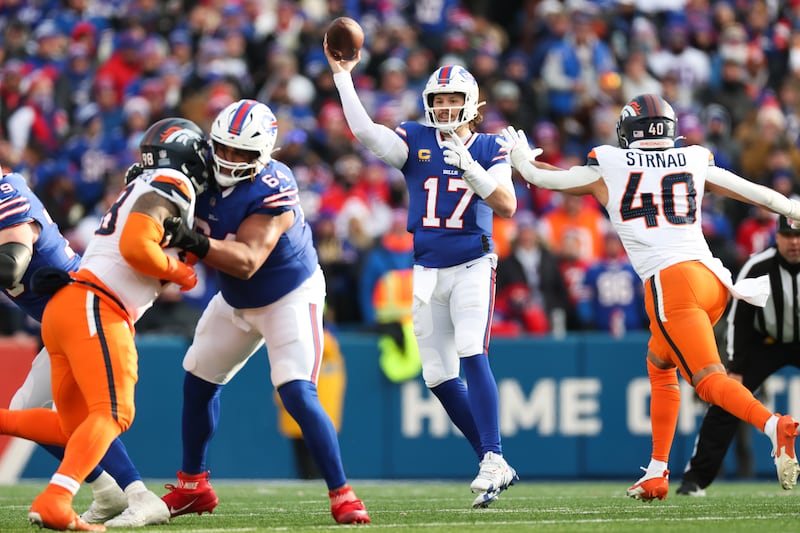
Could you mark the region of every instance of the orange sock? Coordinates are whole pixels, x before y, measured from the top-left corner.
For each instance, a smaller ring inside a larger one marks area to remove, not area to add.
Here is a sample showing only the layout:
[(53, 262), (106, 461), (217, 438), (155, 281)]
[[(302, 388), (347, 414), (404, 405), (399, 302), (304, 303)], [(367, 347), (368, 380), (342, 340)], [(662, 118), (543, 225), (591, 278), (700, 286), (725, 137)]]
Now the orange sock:
[(107, 451), (112, 441), (121, 434), (122, 429), (109, 413), (92, 413), (75, 429), (66, 446), (64, 457), (56, 473), (82, 481), (100, 461)]
[(648, 359), (647, 364), (648, 373), (651, 385), (651, 392), (650, 411), (653, 449), (652, 458), (659, 461), (668, 462), (670, 452), (677, 423), (680, 407), (680, 392), (677, 374), (675, 369), (661, 369), (657, 367)]
[(735, 416), (747, 422), (762, 431), (766, 422), (773, 414), (758, 400), (753, 395), (747, 388), (737, 381), (720, 372), (713, 372), (704, 378), (696, 385), (695, 389), (700, 398), (707, 402), (717, 405)]
[(23, 438), (42, 444), (64, 446), (67, 441), (67, 437), (62, 431), (58, 415), (54, 410), (43, 408), (29, 408), (31, 409), (16, 410), (0, 409), (0, 433)]

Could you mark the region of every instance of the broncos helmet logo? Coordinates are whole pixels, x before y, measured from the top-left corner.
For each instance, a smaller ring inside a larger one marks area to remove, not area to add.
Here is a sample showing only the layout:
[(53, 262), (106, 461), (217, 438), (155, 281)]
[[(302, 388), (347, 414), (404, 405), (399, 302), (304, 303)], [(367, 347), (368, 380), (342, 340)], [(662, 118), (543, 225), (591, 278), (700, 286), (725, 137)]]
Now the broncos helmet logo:
[(174, 142), (183, 144), (191, 147), (195, 141), (202, 140), (202, 137), (197, 132), (176, 125), (161, 132), (160, 139), (161, 143), (170, 143)]

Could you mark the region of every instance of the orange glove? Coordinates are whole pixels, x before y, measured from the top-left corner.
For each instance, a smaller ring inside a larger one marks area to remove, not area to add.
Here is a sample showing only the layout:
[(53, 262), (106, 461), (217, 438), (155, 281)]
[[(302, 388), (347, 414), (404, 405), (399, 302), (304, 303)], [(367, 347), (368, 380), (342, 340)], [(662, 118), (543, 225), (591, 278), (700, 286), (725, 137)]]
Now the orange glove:
[(196, 272), (193, 267), (171, 256), (167, 256), (168, 263), (166, 279), (180, 286), (182, 291), (187, 291), (192, 289), (196, 286), (198, 281)]

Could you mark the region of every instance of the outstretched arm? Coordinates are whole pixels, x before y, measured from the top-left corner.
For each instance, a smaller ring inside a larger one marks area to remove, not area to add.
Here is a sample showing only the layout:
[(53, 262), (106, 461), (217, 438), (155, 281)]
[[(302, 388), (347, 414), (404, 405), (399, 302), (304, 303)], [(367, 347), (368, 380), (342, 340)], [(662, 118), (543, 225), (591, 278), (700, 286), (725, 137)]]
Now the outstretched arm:
[(800, 202), (790, 199), (774, 190), (759, 184), (751, 182), (727, 170), (714, 166), (709, 168), (707, 179), (707, 190), (727, 196), (746, 203), (761, 206), (771, 211), (795, 220), (800, 219)]
[(333, 79), (340, 97), (344, 114), (349, 127), (355, 137), (379, 158), (388, 164), (398, 169), (402, 168), (408, 157), (408, 147), (402, 139), (389, 128), (383, 125), (374, 123), (363, 106), (353, 84), (351, 72), (361, 58), (360, 50), (354, 59), (337, 61), (330, 54), (324, 42), (323, 47), (333, 74)]
[(253, 213), (242, 221), (233, 240), (223, 240), (210, 238), (188, 227), (180, 217), (170, 217), (163, 222), (167, 237), (167, 245), (181, 249), (193, 254), (210, 266), (239, 279), (250, 279), (267, 259), (277, 244), (279, 239), (291, 226), (294, 221), (294, 213), (290, 210), (274, 216), (261, 213)]
[(507, 149), (513, 165), (527, 182), (546, 189), (555, 190), (574, 195), (590, 194), (596, 197), (603, 206), (607, 203), (607, 189), (597, 169), (586, 166), (574, 166), (567, 170), (563, 170), (548, 164), (539, 163), (534, 159), (542, 153), (542, 149), (530, 149), (525, 132), (515, 130), (510, 126), (503, 130), (498, 142)]

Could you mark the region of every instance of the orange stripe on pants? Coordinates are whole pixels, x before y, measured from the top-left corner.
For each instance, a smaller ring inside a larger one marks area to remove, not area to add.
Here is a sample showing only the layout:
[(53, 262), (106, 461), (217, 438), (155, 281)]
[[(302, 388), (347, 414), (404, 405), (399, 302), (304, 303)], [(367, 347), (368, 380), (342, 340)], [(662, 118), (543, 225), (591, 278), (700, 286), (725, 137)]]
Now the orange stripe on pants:
[(650, 322), (651, 337), (648, 347), (650, 351), (660, 358), (676, 365), (685, 379), (691, 384), (694, 373), (710, 365), (721, 363), (713, 328), (725, 310), (729, 295), (727, 288), (705, 265), (696, 261), (688, 261), (667, 267), (645, 282), (645, 306)]
[(138, 376), (138, 358), (127, 316), (122, 314), (117, 306), (100, 297), (83, 285), (74, 282), (56, 293), (46, 307), (42, 322), (42, 336), (51, 358), (53, 396), (63, 432), (69, 437), (64, 456), (58, 472), (81, 482), (101, 459), (112, 441), (130, 426), (134, 417), (134, 391)]

